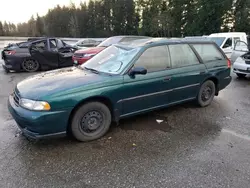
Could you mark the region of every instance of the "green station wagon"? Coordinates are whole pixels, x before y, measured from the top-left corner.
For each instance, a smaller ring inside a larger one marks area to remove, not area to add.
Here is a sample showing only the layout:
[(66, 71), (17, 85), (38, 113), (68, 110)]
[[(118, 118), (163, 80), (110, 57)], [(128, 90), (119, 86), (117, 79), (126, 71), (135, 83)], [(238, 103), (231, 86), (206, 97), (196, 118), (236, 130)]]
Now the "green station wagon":
[(108, 131), (112, 122), (117, 122), (123, 118), (147, 112), (157, 109), (185, 102), (194, 100), (202, 107), (208, 106), (212, 101), (215, 96), (231, 82), (230, 70), (232, 65), (225, 55), (215, 43), (207, 41), (190, 41), (182, 39), (178, 40), (157, 39), (153, 39), (148, 41), (139, 42), (129, 46), (115, 45), (109, 47), (81, 66), (61, 69), (42, 73), (28, 78), (17, 84), (13, 92), (9, 97), (8, 104), (9, 110), (22, 132), (28, 137), (36, 139), (70, 133), (79, 141), (88, 141), (100, 138)]

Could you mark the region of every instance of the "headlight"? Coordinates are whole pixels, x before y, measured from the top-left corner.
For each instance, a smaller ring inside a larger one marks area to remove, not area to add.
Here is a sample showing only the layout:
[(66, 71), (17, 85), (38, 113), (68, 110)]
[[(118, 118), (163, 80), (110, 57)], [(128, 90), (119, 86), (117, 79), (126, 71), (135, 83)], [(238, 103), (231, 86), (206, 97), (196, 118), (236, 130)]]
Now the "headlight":
[(91, 54), (85, 54), (84, 57), (90, 57), (95, 55), (97, 55), (93, 53)]
[(24, 108), (26, 108), (30, 110), (41, 111), (47, 111), (51, 109), (50, 105), (48, 105), (50, 104), (44, 101), (35, 101), (27, 99), (22, 98), (22, 99), (19, 100), (20, 107), (21, 105)]

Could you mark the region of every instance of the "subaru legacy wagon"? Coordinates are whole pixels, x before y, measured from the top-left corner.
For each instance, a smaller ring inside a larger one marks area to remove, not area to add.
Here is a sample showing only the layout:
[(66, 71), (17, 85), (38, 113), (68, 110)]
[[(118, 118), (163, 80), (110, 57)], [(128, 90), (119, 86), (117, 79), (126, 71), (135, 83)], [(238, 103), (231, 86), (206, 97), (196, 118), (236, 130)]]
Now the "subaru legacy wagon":
[(225, 55), (215, 43), (208, 41), (193, 41), (181, 40), (153, 39), (147, 42), (129, 46), (117, 45), (113, 45), (107, 48), (81, 66), (61, 69), (55, 71), (51, 71), (32, 76), (18, 83), (13, 92), (9, 97), (8, 104), (9, 110), (19, 127), (26, 136), (30, 138), (37, 139), (47, 137), (63, 135), (70, 132), (78, 141), (88, 141), (100, 138), (108, 131), (112, 122), (118, 122), (120, 119), (185, 102), (194, 100), (202, 107), (208, 106), (212, 101), (215, 96), (231, 82), (230, 70), (232, 65)]

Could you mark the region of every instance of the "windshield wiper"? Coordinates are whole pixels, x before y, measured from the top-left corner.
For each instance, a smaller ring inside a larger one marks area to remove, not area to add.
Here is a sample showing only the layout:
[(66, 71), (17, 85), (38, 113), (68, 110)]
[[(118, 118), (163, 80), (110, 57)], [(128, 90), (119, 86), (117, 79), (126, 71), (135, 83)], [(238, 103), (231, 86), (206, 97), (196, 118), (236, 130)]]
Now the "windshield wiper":
[(98, 74), (101, 73), (97, 70), (92, 68), (84, 67), (86, 70), (89, 70), (94, 73)]

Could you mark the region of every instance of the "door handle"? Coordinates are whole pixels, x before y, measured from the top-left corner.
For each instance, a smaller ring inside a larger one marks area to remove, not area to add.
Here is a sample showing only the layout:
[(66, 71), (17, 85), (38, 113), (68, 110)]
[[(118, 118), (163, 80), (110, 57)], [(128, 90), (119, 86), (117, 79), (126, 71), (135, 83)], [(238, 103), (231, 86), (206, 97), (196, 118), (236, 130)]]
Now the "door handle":
[(207, 72), (205, 71), (200, 71), (200, 74), (205, 74)]
[(170, 81), (171, 79), (171, 77), (165, 77), (163, 81), (166, 82), (166, 81)]

